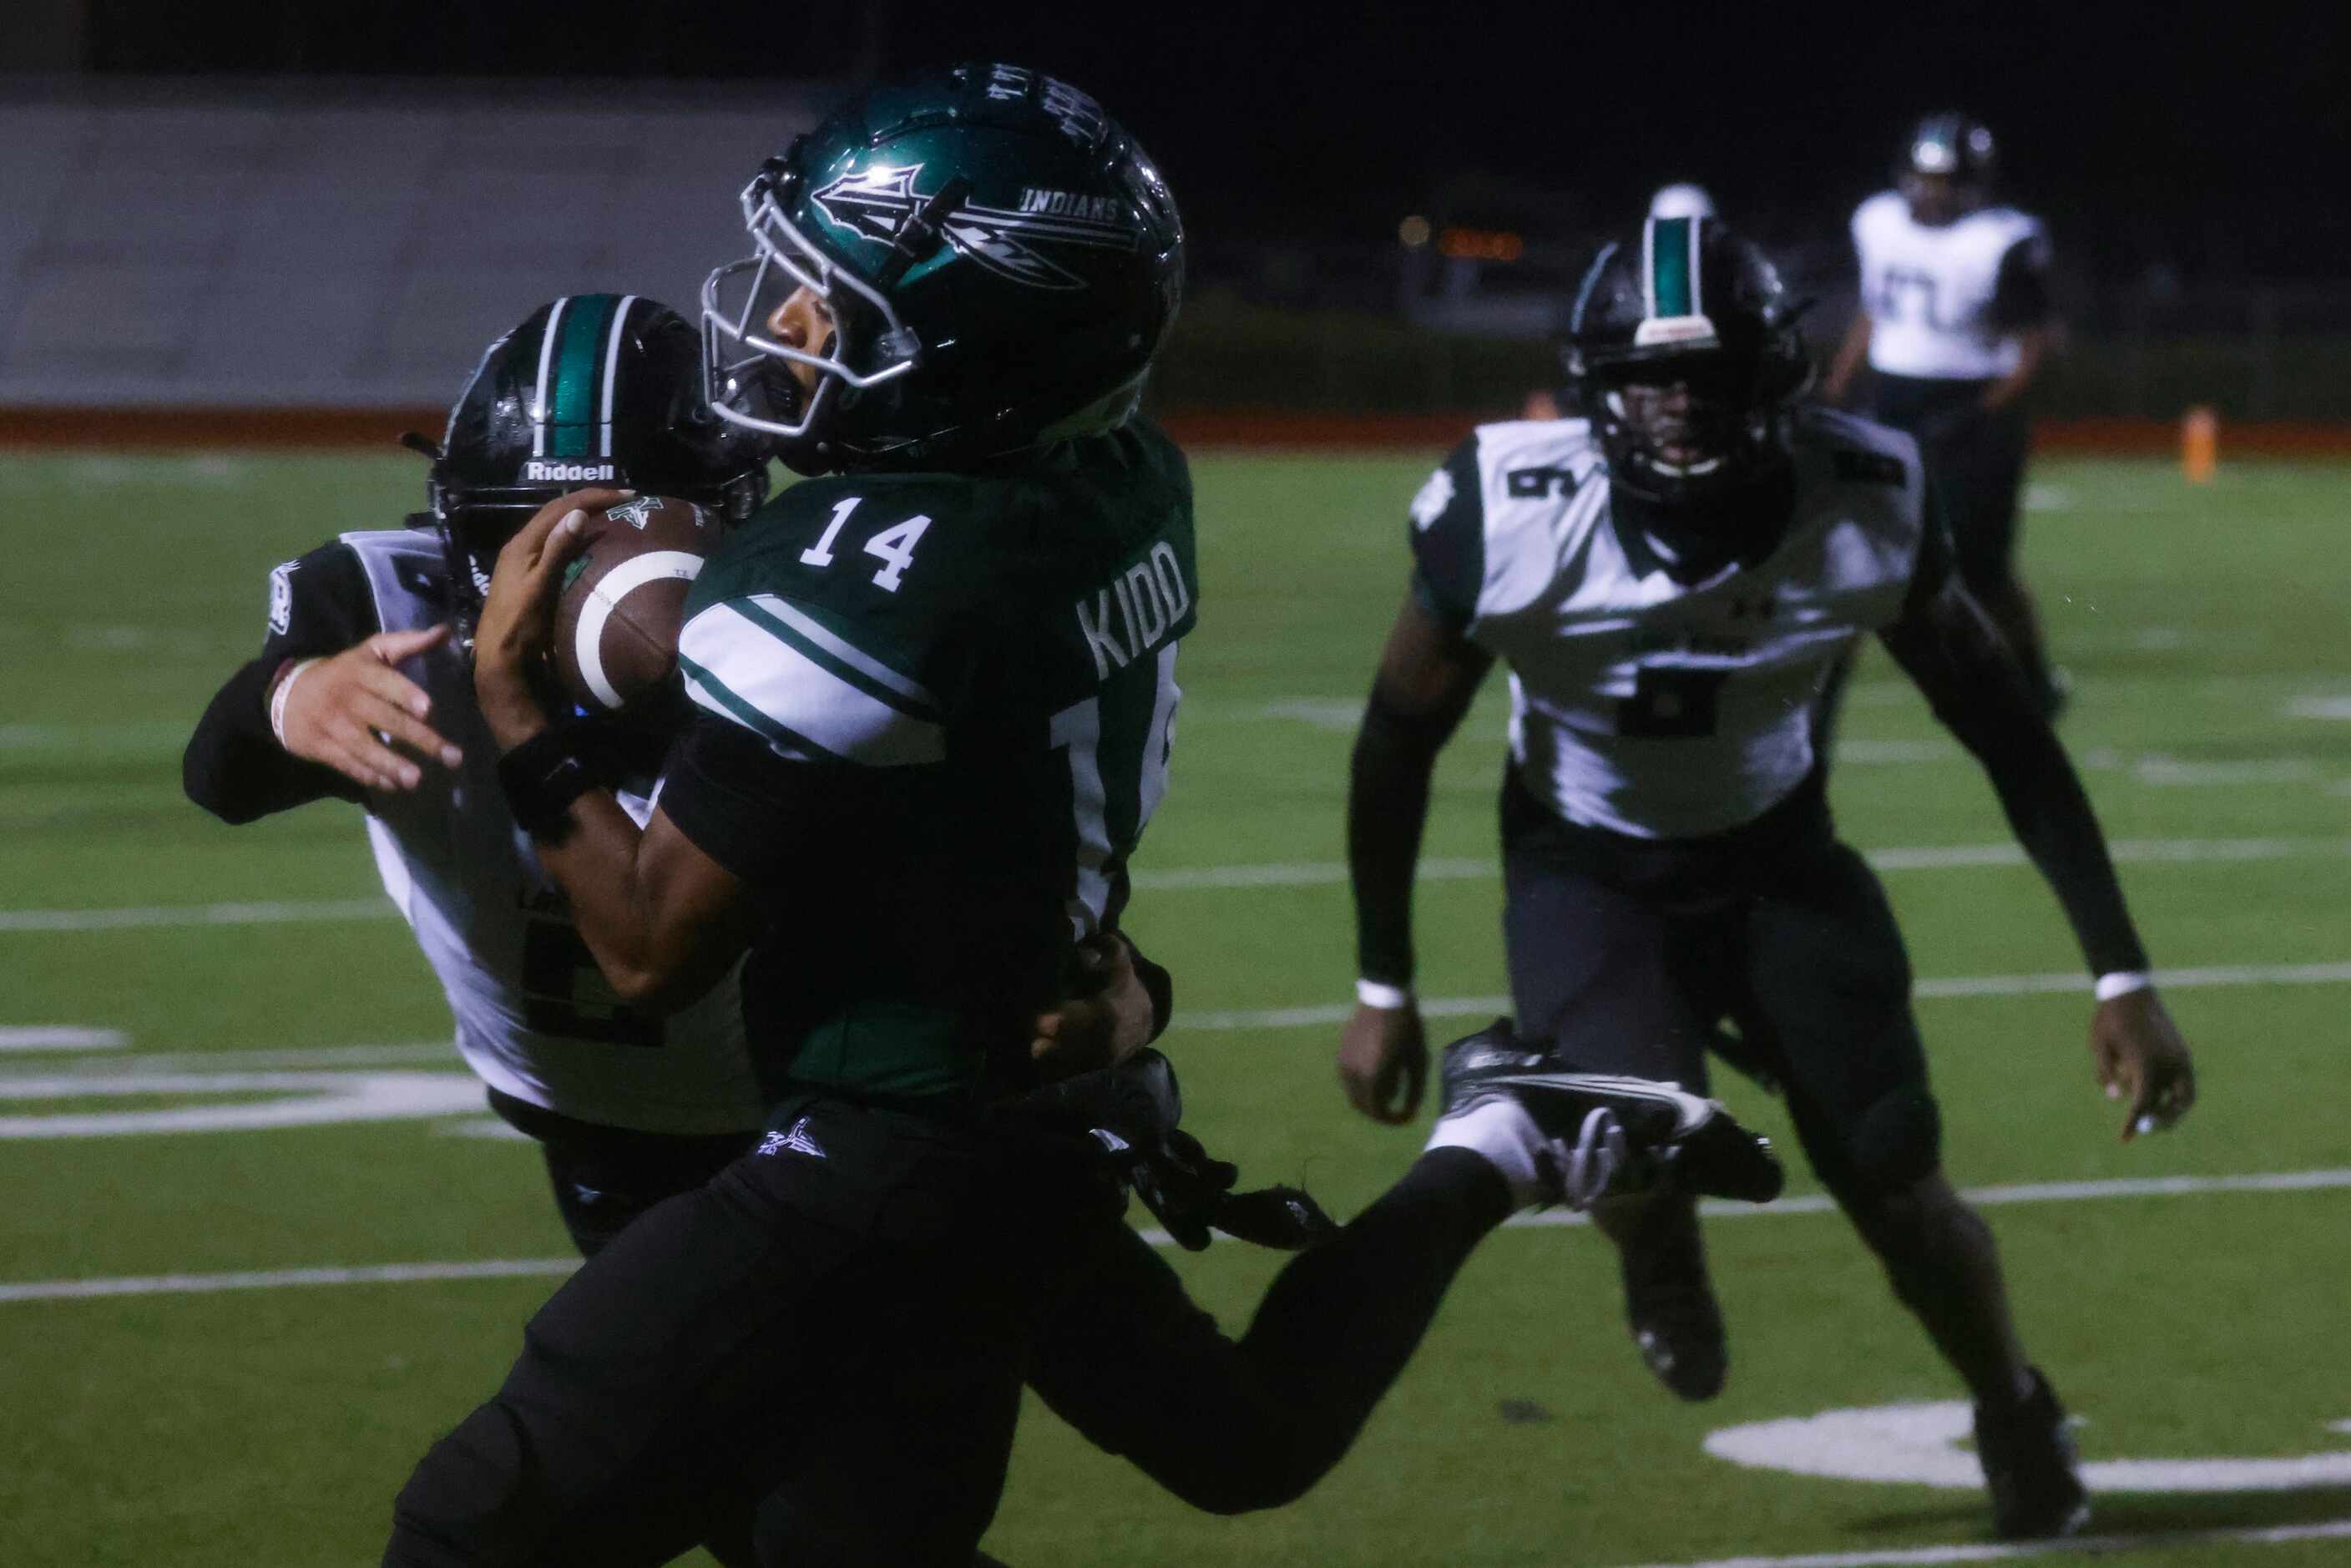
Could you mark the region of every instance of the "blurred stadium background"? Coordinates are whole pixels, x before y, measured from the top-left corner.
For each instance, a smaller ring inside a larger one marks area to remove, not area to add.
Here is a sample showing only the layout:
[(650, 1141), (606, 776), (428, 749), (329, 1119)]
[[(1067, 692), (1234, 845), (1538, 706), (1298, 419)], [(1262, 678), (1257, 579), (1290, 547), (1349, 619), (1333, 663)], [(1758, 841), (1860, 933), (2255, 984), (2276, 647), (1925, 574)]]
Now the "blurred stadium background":
[[(266, 569), (341, 528), (384, 526), (418, 502), (420, 471), (389, 439), (436, 421), (486, 340), (552, 294), (611, 287), (693, 307), (704, 273), (743, 249), (734, 193), (846, 85), (897, 64), (967, 53), (1033, 59), (1095, 90), (1160, 156), (1193, 226), (1191, 298), (1152, 393), (1198, 456), (1208, 619), (1186, 658), (1184, 766), (1147, 852), (1136, 925), (1186, 988), (1176, 1042), (1196, 1119), (1268, 1179), (1304, 1174), (1343, 1211), (1372, 1194), (1409, 1145), (1346, 1113), (1328, 1069), (1351, 933), (1337, 867), (1345, 747), (1402, 563), (1402, 508), (1434, 455), (1551, 377), (1545, 336), (1582, 259), (1664, 180), (1698, 178), (1820, 304), (1812, 325), (1833, 343), (1854, 289), (1844, 222), (1920, 110), (1963, 104), (2000, 131), (2013, 196), (2052, 218), (2069, 344), (2043, 389), (2025, 560), (2080, 696), (2066, 724), (2206, 1073), (2206, 1103), (2179, 1136), (2120, 1151), (2081, 1054), (2072, 948), (1975, 772), (1880, 662), (1859, 684), (1836, 786), (1848, 836), (1879, 857), (1910, 934), (1960, 1182), (1991, 1191), (2028, 1328), (2077, 1410), (2089, 1458), (2273, 1459), (2288, 1470), (2200, 1472), (2105, 1502), (2122, 1560), (2289, 1568), (2342, 1562), (2351, 1526), (2341, 1001), (2351, 973), (2351, 658), (2342, 640), (2351, 338), (2345, 16), (1980, 5), (1892, 17), (1881, 7), (1452, 7), (1442, 19), (1207, 5), (1126, 18), (912, 0), (643, 8), (14, 0), (0, 75), (0, 458), (16, 547), (0, 609), (0, 1564), (371, 1562), (390, 1490), (416, 1451), (496, 1376), (565, 1250), (528, 1152), (478, 1134), (432, 983), (377, 894), (355, 821), (322, 806), (231, 836), (179, 798), (177, 749), (213, 685), (258, 642)], [(1701, 1448), (1726, 1426), (1952, 1395), (1850, 1238), (1799, 1204), (1792, 1218), (1716, 1228), (1738, 1371), (1719, 1407), (1670, 1406), (1624, 1343), (1609, 1261), (1582, 1231), (1516, 1231), (1483, 1254), (1359, 1454), (1300, 1509), (1238, 1523), (1193, 1516), (1036, 1414), (992, 1544), (1012, 1562), (1895, 1565), (1992, 1561), (1973, 1493), (1733, 1467)], [(1429, 841), (1427, 990), (1469, 1015), (1498, 991), (1490, 741), (1449, 757)], [(409, 1094), (405, 1117), (238, 1129), (237, 1107)], [(1184, 1267), (1219, 1312), (1246, 1312), (1266, 1261), (1227, 1245)], [(2220, 412), (2220, 478), (2187, 486), (2172, 455), (2184, 412)]]

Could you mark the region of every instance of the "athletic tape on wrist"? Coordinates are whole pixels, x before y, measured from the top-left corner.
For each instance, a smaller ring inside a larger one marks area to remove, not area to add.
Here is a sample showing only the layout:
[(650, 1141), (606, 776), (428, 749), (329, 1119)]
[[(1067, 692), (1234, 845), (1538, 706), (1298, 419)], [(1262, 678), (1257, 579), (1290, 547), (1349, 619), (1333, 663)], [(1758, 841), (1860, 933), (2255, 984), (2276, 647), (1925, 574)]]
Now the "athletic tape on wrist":
[(1385, 1010), (1401, 1010), (1413, 1005), (1413, 994), (1409, 987), (1401, 987), (1360, 977), (1356, 983), (1356, 992), (1360, 1004)]
[(2103, 1002), (2137, 991), (2151, 988), (2153, 984), (2152, 975), (2145, 971), (2115, 971), (2098, 976), (2094, 986), (2096, 1000)]
[(269, 701), (268, 718), (271, 730), (281, 749), (287, 747), (284, 727), (285, 712), (290, 692), (298, 679), (320, 660), (314, 657), (299, 660), (290, 666), (277, 683)]

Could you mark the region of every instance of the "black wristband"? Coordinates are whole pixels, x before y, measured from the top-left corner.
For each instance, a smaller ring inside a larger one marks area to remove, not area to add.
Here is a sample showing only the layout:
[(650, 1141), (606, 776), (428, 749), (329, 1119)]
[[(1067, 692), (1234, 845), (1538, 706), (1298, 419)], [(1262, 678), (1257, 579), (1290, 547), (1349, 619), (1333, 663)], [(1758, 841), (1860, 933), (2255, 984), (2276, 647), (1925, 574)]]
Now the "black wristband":
[(546, 728), (503, 755), (497, 763), (501, 788), (516, 822), (531, 836), (557, 841), (569, 830), (569, 807), (583, 793), (601, 786), (596, 772), (582, 751), (580, 726), (559, 725)]
[(1138, 978), (1152, 1005), (1153, 1021), (1149, 1040), (1154, 1043), (1165, 1033), (1172, 1018), (1173, 1003), (1172, 977), (1166, 969), (1143, 955), (1131, 938), (1121, 931), (1119, 938), (1128, 949)]

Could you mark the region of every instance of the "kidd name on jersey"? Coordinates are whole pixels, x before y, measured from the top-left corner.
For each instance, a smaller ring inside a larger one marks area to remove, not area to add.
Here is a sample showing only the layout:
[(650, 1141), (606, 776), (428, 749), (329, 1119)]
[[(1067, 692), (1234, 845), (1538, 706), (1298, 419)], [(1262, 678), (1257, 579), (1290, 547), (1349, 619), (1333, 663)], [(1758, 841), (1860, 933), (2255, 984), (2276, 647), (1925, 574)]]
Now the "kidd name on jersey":
[(1910, 437), (1831, 410), (1800, 412), (1793, 442), (1797, 483), (1792, 517), (1776, 548), (1752, 565), (1731, 564), (1693, 585), (1677, 581), (1642, 540), (1622, 538), (1613, 517), (1603, 454), (1584, 420), (1515, 422), (1483, 426), (1434, 474), (1414, 504), (1412, 538), (1421, 594), (1432, 612), (1510, 667), (1510, 754), (1526, 786), (1569, 821), (1651, 840), (1693, 837), (1740, 827), (1787, 798), (1813, 770), (1814, 722), (1832, 668), (1860, 634), (1884, 627), (1901, 612), (1925, 535), (1923, 485)]

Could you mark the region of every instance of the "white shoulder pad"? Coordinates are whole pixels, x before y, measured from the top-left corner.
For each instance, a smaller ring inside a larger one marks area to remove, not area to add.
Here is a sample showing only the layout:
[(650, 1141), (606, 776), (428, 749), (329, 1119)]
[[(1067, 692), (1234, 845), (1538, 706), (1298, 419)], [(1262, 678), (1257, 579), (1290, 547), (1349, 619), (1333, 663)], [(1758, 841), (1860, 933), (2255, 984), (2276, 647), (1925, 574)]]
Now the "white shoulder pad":
[(1995, 206), (1981, 209), (1967, 216), (1962, 222), (1990, 230), (1995, 235), (2002, 251), (2025, 239), (2043, 237), (2045, 233), (2044, 224), (2038, 217), (2011, 207)]
[(1507, 421), (1479, 425), (1476, 431), (1481, 475), (1486, 476), (1535, 465), (1583, 468), (1601, 460), (1589, 421), (1580, 418)]
[(379, 626), (385, 631), (417, 630), (435, 623), (444, 613), (446, 564), (439, 534), (428, 528), (350, 530), (338, 537), (360, 561), (373, 596)]
[(1484, 582), (1479, 608), (1480, 619), (1522, 610), (1555, 588), (1563, 561), (1575, 554), (1573, 538), (1600, 514), (1597, 507), (1576, 507), (1576, 501), (1604, 473), (1602, 454), (1588, 420), (1507, 421), (1478, 427), (1477, 441), (1484, 528)]
[(1880, 192), (1864, 200), (1855, 209), (1851, 221), (1851, 233), (1856, 246), (1865, 246), (1884, 235), (1892, 225), (1908, 225), (1909, 220), (1907, 204), (1896, 191), (1888, 190)]

